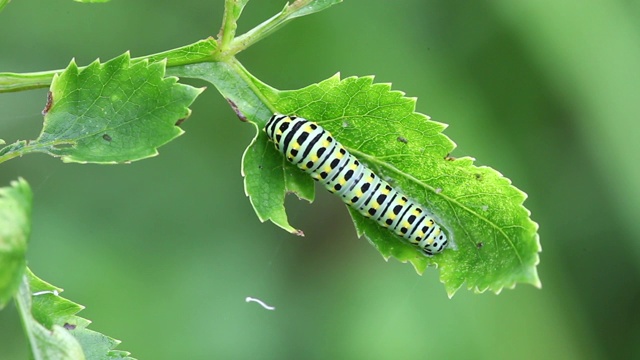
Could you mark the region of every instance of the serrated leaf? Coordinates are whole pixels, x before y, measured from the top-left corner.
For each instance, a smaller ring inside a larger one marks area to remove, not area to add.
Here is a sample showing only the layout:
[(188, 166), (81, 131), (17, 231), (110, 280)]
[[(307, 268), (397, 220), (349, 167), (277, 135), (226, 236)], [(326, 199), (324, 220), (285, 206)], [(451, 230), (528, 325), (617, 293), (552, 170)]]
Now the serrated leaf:
[[(474, 166), (471, 158), (452, 159), (447, 156), (456, 145), (442, 133), (446, 125), (432, 121), (426, 116), (415, 112), (415, 99), (405, 97), (402, 92), (391, 90), (389, 84), (373, 84), (373, 77), (340, 79), (336, 76), (318, 84), (297, 91), (276, 91), (266, 87), (262, 88), (263, 93), (279, 112), (298, 115), (315, 121), (327, 129), (354, 155), (393, 185), (427, 208), (445, 229), (455, 246), (434, 257), (425, 257), (414, 247), (355, 211), (350, 211), (359, 234), (364, 234), (378, 249), (385, 258), (392, 256), (404, 262), (411, 262), (420, 273), (430, 264), (440, 267), (441, 278), (449, 294), (453, 295), (463, 284), (479, 293), (489, 289), (497, 293), (505, 287), (512, 287), (519, 282), (540, 286), (536, 270), (540, 248), (536, 224), (529, 217), (530, 213), (522, 205), (526, 195), (511, 185), (510, 181), (491, 168)], [(265, 126), (262, 120), (258, 127)]]
[(186, 66), (177, 72), (182, 76), (201, 78), (212, 82), (235, 107), (236, 112), (246, 121), (254, 122), (259, 130), (257, 136), (247, 149), (243, 164), (247, 193), (261, 220), (266, 207), (277, 213), (280, 221), (287, 221), (283, 212), (284, 194), (288, 189), (307, 188), (303, 181), (286, 176), (288, 163), (266, 138), (263, 127), (273, 112), (298, 115), (317, 122), (327, 129), (353, 154), (369, 167), (431, 212), (455, 245), (434, 257), (425, 257), (415, 247), (356, 212), (351, 213), (359, 235), (365, 235), (385, 258), (394, 257), (403, 262), (410, 262), (420, 274), (430, 265), (439, 266), (441, 279), (450, 297), (463, 285), (480, 293), (488, 289), (498, 294), (504, 287), (511, 288), (517, 283), (528, 283), (540, 287), (536, 268), (541, 250), (537, 232), (537, 224), (530, 219), (530, 212), (522, 206), (526, 196), (498, 172), (488, 167), (476, 167), (471, 158), (452, 159), (448, 155), (456, 145), (442, 133), (446, 126), (415, 112), (415, 99), (405, 97), (402, 92), (392, 91), (389, 84), (374, 84), (372, 77), (340, 79), (337, 75), (317, 84), (295, 91), (278, 91), (262, 83), (237, 64), (222, 64), (214, 66)]
[(16, 298), (21, 314), (34, 359), (131, 359), (128, 352), (113, 349), (121, 342), (103, 334), (87, 329), (90, 321), (75, 315), (85, 307), (58, 296), (64, 290), (40, 280), (29, 269), (25, 275), (18, 297)]
[[(260, 135), (261, 131), (257, 131), (256, 135), (243, 154), (242, 171), (244, 178), (245, 191), (260, 221), (270, 221), (292, 234), (302, 235), (301, 231), (291, 226), (288, 221), (284, 206), (284, 202), (286, 193), (300, 190), (299, 197), (307, 199), (313, 199), (313, 184), (308, 179), (297, 182), (298, 177), (286, 176), (287, 173), (293, 173), (294, 167), (285, 172), (282, 167), (287, 163), (276, 157), (277, 153), (271, 144), (267, 143), (265, 138)], [(242, 121), (249, 121), (256, 122), (256, 119), (264, 119), (271, 116), (271, 111), (266, 107), (253, 86), (245, 81), (248, 73), (243, 74), (244, 69), (239, 70), (232, 64), (221, 62), (204, 63), (169, 69), (172, 75), (183, 77), (199, 78), (214, 84), (220, 93), (227, 99), (234, 109), (242, 109), (236, 113)], [(280, 174), (279, 180), (287, 177), (288, 183), (277, 180), (271, 182), (271, 177), (263, 174)], [(265, 157), (265, 153), (272, 154)]]
[(10, 187), (0, 188), (0, 308), (1, 310), (17, 291), (26, 267), (26, 251), (31, 228), (31, 217), (32, 195), (29, 185), (25, 180), (19, 179), (12, 182)]
[(55, 76), (51, 88), (51, 103), (46, 110), (44, 127), (38, 139), (29, 145), (55, 156), (60, 156), (64, 162), (120, 163), (138, 160), (156, 155), (158, 147), (172, 140), (183, 132), (175, 123), (189, 116), (188, 107), (202, 90), (177, 83), (177, 78), (165, 76), (164, 62), (130, 61), (129, 54), (126, 53), (103, 64), (96, 61), (80, 71), (73, 60), (65, 71)]

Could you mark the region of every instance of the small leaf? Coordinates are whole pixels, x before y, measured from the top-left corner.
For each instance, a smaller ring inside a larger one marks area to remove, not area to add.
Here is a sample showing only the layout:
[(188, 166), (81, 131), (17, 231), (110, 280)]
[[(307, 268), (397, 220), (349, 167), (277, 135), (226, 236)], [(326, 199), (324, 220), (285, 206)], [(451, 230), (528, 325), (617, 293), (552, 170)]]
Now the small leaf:
[(286, 191), (286, 186), (284, 182), (272, 181), (273, 178), (279, 175), (283, 178), (285, 177), (285, 172), (283, 167), (282, 160), (266, 155), (274, 150), (271, 144), (267, 143), (265, 137), (257, 136), (251, 144), (245, 151), (242, 162), (242, 174), (245, 178), (245, 191), (260, 220), (263, 222), (268, 220), (279, 226), (290, 233), (301, 234), (300, 230), (295, 229), (289, 225), (284, 207), (284, 198)]
[(41, 280), (28, 270), (16, 299), (28, 337), (34, 359), (131, 359), (128, 352), (113, 349), (121, 342), (103, 334), (87, 329), (90, 321), (75, 315), (85, 307), (58, 296), (63, 290)]
[(0, 188), (0, 309), (2, 309), (18, 289), (26, 266), (26, 251), (31, 228), (31, 217), (32, 195), (30, 188), (25, 180), (20, 179), (12, 182), (10, 187)]
[(209, 37), (209, 38), (201, 40), (197, 42), (186, 46), (147, 56), (141, 59), (131, 59), (132, 62), (144, 60), (145, 59), (150, 62), (159, 62), (166, 59), (166, 66), (169, 67), (198, 62), (202, 61), (206, 59), (210, 59), (217, 48), (217, 43), (213, 38)]
[(157, 155), (157, 147), (172, 140), (184, 132), (174, 124), (190, 115), (188, 107), (202, 90), (178, 83), (175, 77), (164, 78), (164, 62), (149, 63), (145, 61), (130, 62), (128, 52), (103, 64), (96, 61), (80, 71), (73, 60), (64, 72), (54, 77), (51, 89), (51, 105), (45, 116), (45, 122), (41, 135), (30, 146), (55, 156), (61, 156), (64, 162), (120, 163), (138, 160)]
[[(286, 193), (300, 191), (297, 196), (309, 200), (313, 198), (313, 181), (308, 178), (290, 175), (297, 169), (284, 161), (273, 147), (261, 134), (262, 130), (258, 129), (257, 134), (243, 154), (242, 173), (245, 179), (245, 193), (248, 197), (260, 221), (271, 221), (278, 226), (293, 234), (302, 235), (301, 231), (291, 226), (288, 221), (284, 206), (284, 202)], [(229, 63), (221, 62), (214, 62), (191, 65), (169, 69), (172, 75), (183, 77), (198, 78), (214, 84), (220, 93), (238, 110), (237, 114), (244, 121), (256, 122), (257, 119), (265, 119), (271, 116), (272, 112), (263, 104), (253, 85), (244, 81), (251, 75)], [(282, 166), (290, 166), (288, 170), (284, 171)], [(286, 178), (287, 182), (282, 181)]]
[[(288, 18), (291, 19), (298, 17), (309, 15), (317, 12), (322, 11), (329, 7), (342, 2), (342, 0), (312, 0), (307, 4), (303, 6), (288, 14)], [(291, 6), (296, 6), (295, 1)]]

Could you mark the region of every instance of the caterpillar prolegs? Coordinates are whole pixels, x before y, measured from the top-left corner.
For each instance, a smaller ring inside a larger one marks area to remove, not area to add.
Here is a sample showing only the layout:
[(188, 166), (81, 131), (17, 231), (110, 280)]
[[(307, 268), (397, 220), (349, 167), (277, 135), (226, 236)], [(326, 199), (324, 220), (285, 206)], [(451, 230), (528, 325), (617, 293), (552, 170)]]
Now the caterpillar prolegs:
[(325, 186), (327, 190), (337, 195), (347, 204), (371, 219), (420, 248), (425, 255), (432, 255), (442, 252), (448, 244), (447, 237), (431, 216), (418, 204), (401, 193), (355, 158), (320, 125), (300, 117), (274, 114), (264, 127), (269, 138), (275, 143), (275, 147), (292, 163), (299, 167)]

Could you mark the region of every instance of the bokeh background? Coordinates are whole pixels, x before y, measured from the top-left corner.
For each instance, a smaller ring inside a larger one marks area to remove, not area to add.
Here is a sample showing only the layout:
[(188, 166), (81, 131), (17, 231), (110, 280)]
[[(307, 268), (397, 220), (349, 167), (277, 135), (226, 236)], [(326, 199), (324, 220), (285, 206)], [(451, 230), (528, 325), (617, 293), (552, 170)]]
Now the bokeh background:
[[(2, 164), (1, 186), (20, 176), (29, 180), (36, 196), (28, 261), (35, 274), (64, 289), (66, 297), (88, 307), (80, 314), (93, 321), (91, 328), (122, 340), (120, 347), (141, 359), (389, 359), (393, 358), (556, 359), (640, 358), (640, 222), (640, 152), (640, 3), (633, 1), (526, 0), (522, 1), (348, 0), (322, 13), (299, 19), (238, 56), (244, 65), (259, 78), (279, 89), (297, 89), (341, 72), (342, 76), (375, 75), (378, 82), (393, 82), (393, 88), (419, 98), (417, 110), (450, 125), (446, 132), (458, 145), (453, 156), (473, 155), (479, 164), (495, 167), (529, 195), (526, 205), (540, 226), (542, 290), (524, 284), (500, 294), (477, 295), (463, 289), (449, 300), (433, 268), (420, 278), (410, 265), (384, 260), (365, 239), (357, 239), (344, 205), (321, 190), (312, 206), (292, 197), (287, 200), (291, 223), (306, 232), (304, 238), (292, 236), (271, 224), (258, 222), (244, 193), (240, 169), (241, 154), (253, 135), (253, 127), (239, 121), (212, 85), (193, 105), (193, 116), (183, 124), (186, 134), (160, 149), (160, 156), (129, 165), (109, 166), (67, 164), (44, 155), (31, 155)], [(64, 68), (72, 58), (84, 66), (96, 58), (107, 60), (129, 49), (134, 57), (184, 45), (217, 33), (223, 11), (223, 0), (117, 1), (102, 5), (85, 5), (66, 0), (24, 0), (11, 2), (0, 16), (0, 71), (24, 72)], [(47, 90), (0, 95), (0, 137), (8, 142), (38, 137)], [(26, 344), (14, 306), (0, 312), (0, 359), (26, 359)], [(238, 30), (244, 32), (284, 7), (284, 0), (255, 0), (248, 4)], [(257, 297), (276, 307), (274, 312), (244, 301), (247, 296)], [(198, 87), (204, 82), (185, 81)]]

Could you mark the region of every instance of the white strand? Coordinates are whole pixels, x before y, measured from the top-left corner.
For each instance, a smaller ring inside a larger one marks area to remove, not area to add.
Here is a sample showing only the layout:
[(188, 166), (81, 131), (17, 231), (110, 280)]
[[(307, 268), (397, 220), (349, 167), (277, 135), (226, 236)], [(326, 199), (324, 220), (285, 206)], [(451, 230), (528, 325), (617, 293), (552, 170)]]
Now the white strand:
[(255, 302), (259, 304), (264, 308), (268, 310), (275, 310), (275, 307), (265, 304), (264, 302), (259, 299), (250, 297), (246, 297), (246, 302)]
[(54, 291), (43, 291), (37, 292), (32, 294), (32, 296), (37, 296), (47, 294), (52, 294), (56, 296), (60, 295), (58, 294), (60, 293), (56, 290), (52, 290)]

